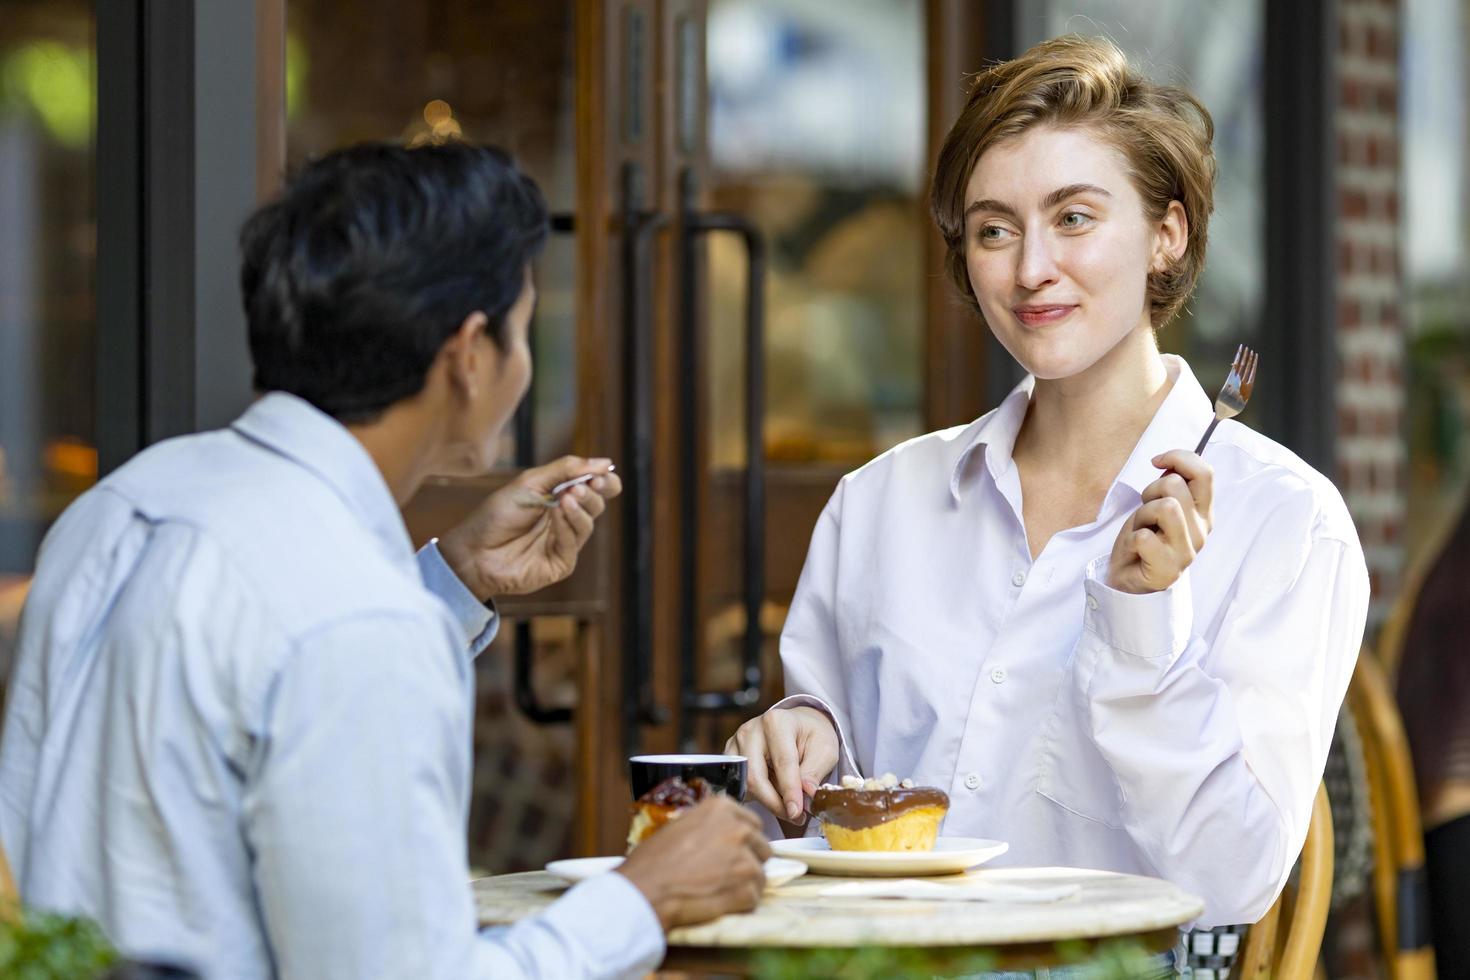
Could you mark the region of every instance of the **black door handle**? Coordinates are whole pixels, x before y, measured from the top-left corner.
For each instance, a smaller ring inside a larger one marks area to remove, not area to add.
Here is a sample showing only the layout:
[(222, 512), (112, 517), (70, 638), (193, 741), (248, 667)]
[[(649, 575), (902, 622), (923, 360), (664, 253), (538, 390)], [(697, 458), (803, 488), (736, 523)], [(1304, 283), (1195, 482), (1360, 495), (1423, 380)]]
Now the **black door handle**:
[(513, 647), (514, 667), (514, 700), (521, 712), (532, 722), (540, 725), (563, 724), (573, 720), (575, 710), (570, 706), (543, 706), (533, 686), (532, 666), (534, 652), (530, 620), (520, 619), (515, 622)]
[[(534, 652), (529, 619), (516, 620), (513, 636), (513, 689), (515, 702), (523, 714), (533, 723), (545, 725), (567, 723), (573, 719), (573, 708), (566, 706), (543, 706), (533, 685), (532, 670)], [(517, 468), (524, 469), (535, 465), (535, 415), (534, 408), (535, 386), (533, 370), (532, 382), (515, 415), (514, 426), (516, 448), (514, 461)], [(567, 233), (574, 231), (574, 218), (572, 214), (556, 213), (551, 216), (552, 232)], [(534, 329), (527, 338), (534, 365), (536, 346)]]
[(641, 207), (644, 191), (641, 167), (629, 162), (623, 170), (622, 249), (622, 311), (624, 355), (624, 427), (626, 498), (624, 508), (625, 533), (624, 602), (624, 743), (630, 755), (639, 751), (642, 724), (661, 724), (668, 719), (668, 710), (657, 702), (653, 684), (653, 567), (653, 406), (654, 364), (652, 282), (649, 254), (654, 234), (668, 223), (667, 215)]
[[(693, 174), (684, 174), (681, 222), (681, 362), (679, 392), (684, 423), (681, 444), (681, 586), (684, 591), (680, 627), (681, 671), (681, 744), (691, 750), (696, 713), (744, 709), (759, 702), (761, 696), (763, 635), (760, 618), (765, 592), (765, 455), (763, 437), (765, 406), (765, 316), (764, 299), (766, 248), (764, 236), (749, 219), (736, 213), (699, 211), (695, 208)], [(744, 245), (747, 254), (745, 437), (747, 458), (743, 538), (745, 630), (742, 653), (742, 686), (732, 691), (700, 692), (697, 681), (698, 627), (698, 549), (701, 503), (698, 487), (698, 435), (694, 430), (697, 394), (696, 333), (699, 328), (698, 239), (715, 232), (734, 233)]]

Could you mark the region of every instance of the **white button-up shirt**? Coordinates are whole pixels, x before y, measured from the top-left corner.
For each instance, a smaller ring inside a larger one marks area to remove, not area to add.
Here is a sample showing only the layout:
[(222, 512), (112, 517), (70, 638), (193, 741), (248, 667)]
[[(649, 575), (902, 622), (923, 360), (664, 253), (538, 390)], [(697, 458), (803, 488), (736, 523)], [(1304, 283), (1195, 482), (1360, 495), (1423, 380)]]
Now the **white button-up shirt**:
[(1028, 378), (996, 409), (972, 424), (908, 441), (844, 478), (820, 518), (780, 644), (790, 706), (806, 703), (827, 709), (839, 727), (842, 773), (897, 775), (945, 789), (952, 799), (943, 834), (1003, 839), (1012, 847), (1000, 864), (1081, 866), (1164, 877), (1205, 900), (1201, 925), (1254, 922), (1273, 902), (1301, 850), (1337, 716), (1363, 636), (1370, 587), (1363, 555), (1350, 515), (1333, 485), (1285, 448), (1233, 421), (1220, 424), (1204, 456), (1214, 469), (1215, 528), (1193, 564), (1170, 590), (1148, 595), (1123, 594), (1106, 586), (1107, 561), (1120, 528), (1160, 472), (1149, 461), (1160, 452), (1194, 446), (1212, 418), (1212, 403), (1181, 358), (1165, 357), (1174, 385), (1111, 487), (1094, 522), (1059, 532), (1032, 561), (1022, 521), (1022, 490), (1012, 451), (1035, 382)]

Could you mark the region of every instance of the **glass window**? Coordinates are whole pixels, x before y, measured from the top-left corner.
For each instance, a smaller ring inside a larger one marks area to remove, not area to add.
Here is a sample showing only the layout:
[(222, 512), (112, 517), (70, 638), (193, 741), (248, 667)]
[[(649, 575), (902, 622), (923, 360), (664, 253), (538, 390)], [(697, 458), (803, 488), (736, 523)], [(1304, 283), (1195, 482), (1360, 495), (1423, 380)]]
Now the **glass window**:
[(1263, 70), (1263, 4), (1258, 0), (1052, 0), (1026, 6), (1020, 48), (1066, 33), (1102, 35), (1112, 40), (1154, 81), (1187, 87), (1206, 107), (1214, 120), (1218, 176), (1205, 270), (1194, 295), (1180, 316), (1160, 333), (1162, 349), (1184, 355), (1207, 391), (1222, 382), (1239, 343), (1253, 344), (1259, 333), (1265, 286)]
[[(553, 212), (571, 212), (575, 201), (573, 4), (510, 4), (446, 3), (427, 5), (337, 0), (291, 0), (288, 6), (287, 73), (287, 169), (336, 148), (367, 140), (399, 140), (412, 144), (450, 137), (495, 145), (511, 153), (538, 182)], [(574, 243), (571, 235), (553, 235), (536, 269), (538, 304), (531, 334), (534, 358), (535, 456), (544, 460), (570, 451), (576, 404)], [(508, 466), (514, 455), (513, 432), (506, 430), (500, 460)]]
[(1406, 537), (1410, 574), (1433, 558), (1454, 520), (1464, 506), (1470, 476), (1470, 324), (1470, 257), (1466, 244), (1466, 181), (1468, 176), (1464, 98), (1467, 83), (1464, 7), (1453, 0), (1413, 0), (1406, 4), (1402, 30), (1401, 122), (1403, 138), (1404, 254), (1408, 307), (1407, 417), (1409, 476)]
[[(853, 0), (837, 5), (809, 0), (712, 0), (709, 7), (707, 47), (713, 204), (751, 216), (768, 237), (766, 451), (771, 459), (861, 462), (921, 431), (922, 334), (924, 309), (924, 248), (928, 227), (922, 199), (927, 174), (924, 4)], [(724, 235), (710, 239), (711, 459), (716, 468), (742, 465), (743, 454), (743, 260), (739, 246)]]
[(8, 671), (19, 612), (41, 537), (66, 505), (96, 480), (94, 384), (95, 168), (95, 27), (92, 3), (87, 0), (54, 0), (43, 4), (10, 5), (0, 20), (0, 383), (0, 681)]

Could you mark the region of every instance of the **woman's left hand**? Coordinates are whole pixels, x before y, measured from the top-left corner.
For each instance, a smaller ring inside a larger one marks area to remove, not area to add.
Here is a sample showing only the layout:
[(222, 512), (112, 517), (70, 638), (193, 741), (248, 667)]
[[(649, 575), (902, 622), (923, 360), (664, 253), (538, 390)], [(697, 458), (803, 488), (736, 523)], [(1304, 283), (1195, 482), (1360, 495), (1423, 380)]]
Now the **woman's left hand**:
[(1212, 528), (1213, 469), (1196, 453), (1179, 450), (1156, 456), (1151, 463), (1167, 472), (1143, 491), (1143, 503), (1125, 522), (1114, 545), (1109, 562), (1107, 584), (1120, 592), (1143, 594), (1166, 590), (1179, 579), (1203, 546)]

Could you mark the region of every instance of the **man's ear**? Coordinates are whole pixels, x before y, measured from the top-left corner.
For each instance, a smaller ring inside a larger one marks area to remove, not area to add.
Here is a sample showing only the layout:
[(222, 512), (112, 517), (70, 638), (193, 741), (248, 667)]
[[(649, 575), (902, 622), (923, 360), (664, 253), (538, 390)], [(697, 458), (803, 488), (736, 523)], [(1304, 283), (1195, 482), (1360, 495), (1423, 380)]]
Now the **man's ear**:
[(485, 358), (497, 359), (500, 355), (499, 346), (489, 341), (487, 332), (488, 318), (481, 310), (468, 315), (454, 333), (445, 342), (439, 355), (445, 362), (451, 389), (468, 401), (473, 401), (487, 393), (481, 389), (481, 374)]

